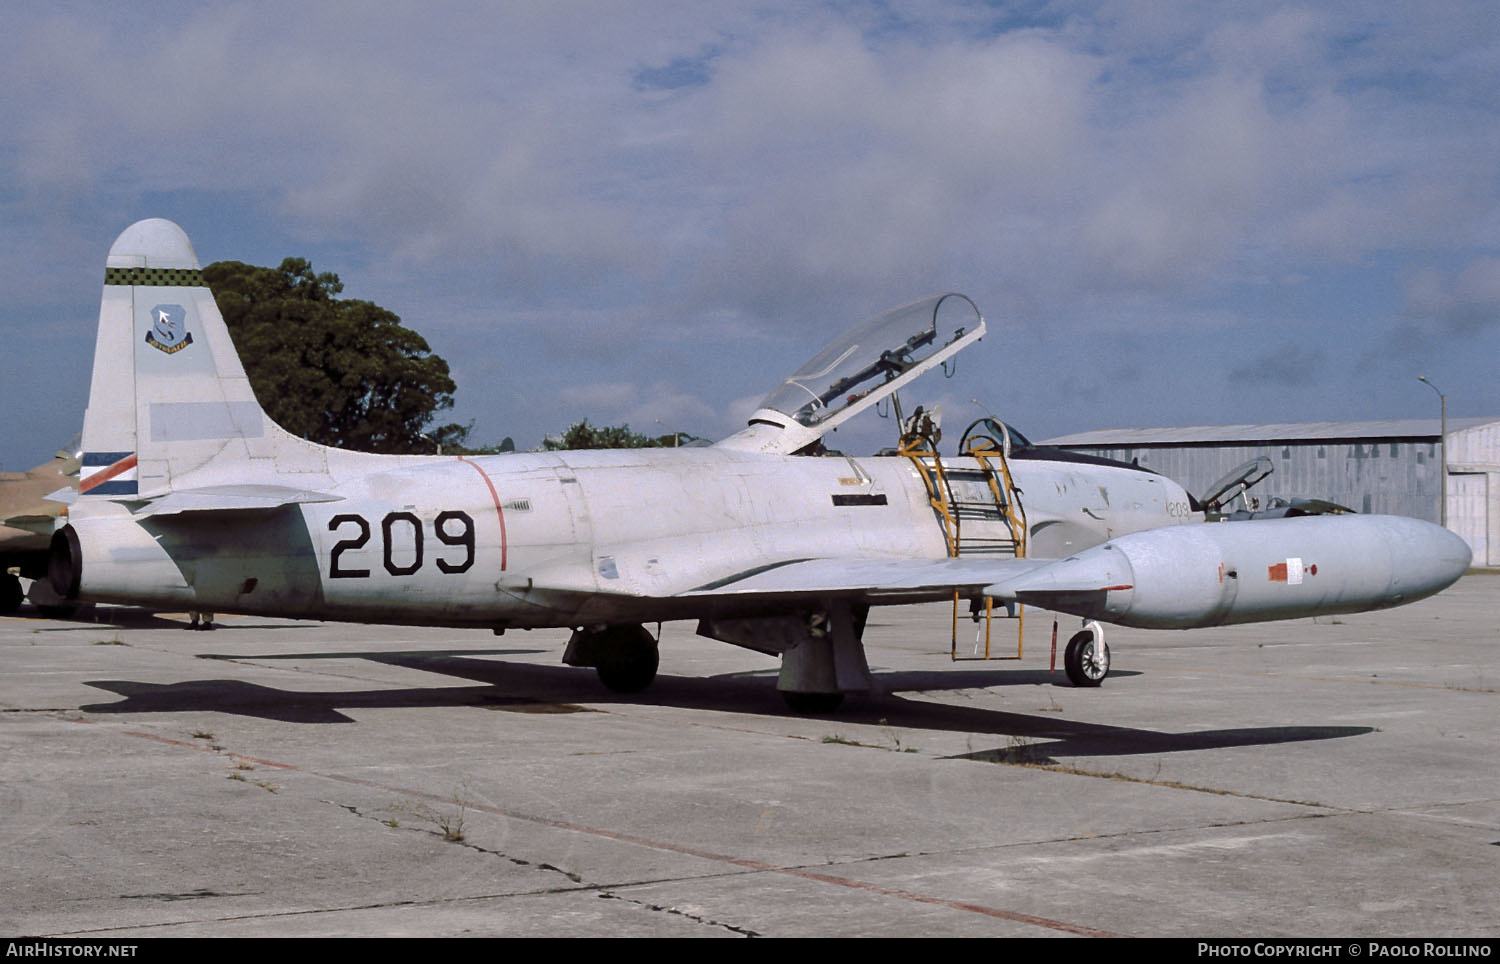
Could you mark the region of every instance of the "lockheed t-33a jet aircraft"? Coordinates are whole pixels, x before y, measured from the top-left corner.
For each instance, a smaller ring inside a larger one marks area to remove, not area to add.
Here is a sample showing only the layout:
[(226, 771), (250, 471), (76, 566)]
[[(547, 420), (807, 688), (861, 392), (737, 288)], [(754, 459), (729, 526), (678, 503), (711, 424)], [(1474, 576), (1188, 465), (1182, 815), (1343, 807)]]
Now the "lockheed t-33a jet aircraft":
[(840, 337), (768, 395), (745, 429), (709, 447), (507, 454), (481, 457), (372, 455), (324, 447), (294, 437), (269, 420), (257, 402), (187, 236), (169, 220), (145, 220), (129, 227), (109, 250), (83, 441), (80, 495), (51, 545), (49, 579), (64, 599), (300, 618), (494, 629), (572, 627), (564, 662), (593, 668), (612, 691), (639, 691), (655, 679), (659, 652), (647, 623), (696, 618), (700, 634), (782, 658), (778, 688), (795, 709), (826, 710), (873, 684), (860, 639), (870, 606), (944, 600), (968, 602), (976, 617), (1026, 604), (1088, 619), (1063, 654), (1069, 677), (1078, 685), (1098, 685), (1110, 666), (1100, 623), (1178, 629), (1379, 609), (1429, 596), (1456, 581), (1471, 560), (1467, 544), (1443, 528), (1409, 518), (1345, 515), (1207, 522), (1200, 503), (1174, 482), (1144, 469), (1028, 446), (997, 420), (983, 418), (966, 432), (957, 455), (939, 457), (920, 412), (895, 455), (867, 458), (826, 454), (819, 440), (829, 431), (895, 393), (983, 337), (987, 327), (974, 303), (957, 293), (933, 297), (886, 313)]

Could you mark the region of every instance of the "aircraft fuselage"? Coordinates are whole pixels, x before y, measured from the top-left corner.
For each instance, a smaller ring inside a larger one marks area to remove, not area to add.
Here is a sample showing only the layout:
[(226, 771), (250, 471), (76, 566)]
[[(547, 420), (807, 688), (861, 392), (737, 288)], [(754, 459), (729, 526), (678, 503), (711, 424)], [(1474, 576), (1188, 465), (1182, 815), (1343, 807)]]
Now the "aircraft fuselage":
[[(734, 600), (681, 594), (791, 559), (942, 559), (949, 554), (942, 526), (917, 467), (909, 458), (797, 457), (692, 448), (547, 453), (408, 459), (326, 489), (341, 500), (238, 513), (181, 513), (134, 519), (123, 506), (76, 522), (80, 598), (227, 612), (374, 622), (506, 628), (583, 625), (734, 614)], [(1030, 525), (1029, 557), (1058, 558), (1121, 534), (1198, 520), (1182, 487), (1163, 477), (1130, 468), (1016, 460), (1011, 467)], [(947, 459), (943, 465), (959, 475), (979, 469), (973, 459)], [(952, 598), (952, 589), (899, 599)]]

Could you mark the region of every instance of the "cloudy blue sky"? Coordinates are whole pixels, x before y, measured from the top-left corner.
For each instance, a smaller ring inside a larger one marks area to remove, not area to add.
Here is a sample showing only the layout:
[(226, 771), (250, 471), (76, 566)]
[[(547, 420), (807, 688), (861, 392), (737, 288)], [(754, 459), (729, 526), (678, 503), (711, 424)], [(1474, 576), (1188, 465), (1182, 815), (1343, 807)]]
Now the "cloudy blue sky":
[[(967, 292), (988, 316), (992, 334), (961, 358), (957, 377), (925, 386), (951, 425), (979, 414), (974, 397), (1036, 438), (1094, 428), (1435, 415), (1424, 373), (1448, 393), (1452, 415), (1500, 415), (1500, 20), (1492, 3), (862, 2), (295, 3), (16, 4), (0, 42), (0, 368), (0, 464), (15, 470), (43, 460), (81, 425), (105, 251), (132, 220), (159, 215), (183, 224), (202, 259), (274, 264), (295, 254), (343, 277), (346, 293), (391, 307), (454, 366), (458, 421), (474, 420), (476, 442), (512, 435), (523, 449), (579, 418), (722, 437), (739, 426), (756, 401), (839, 330), (878, 311), (943, 289)], [(872, 418), (834, 443), (855, 452), (886, 441), (889, 425)]]

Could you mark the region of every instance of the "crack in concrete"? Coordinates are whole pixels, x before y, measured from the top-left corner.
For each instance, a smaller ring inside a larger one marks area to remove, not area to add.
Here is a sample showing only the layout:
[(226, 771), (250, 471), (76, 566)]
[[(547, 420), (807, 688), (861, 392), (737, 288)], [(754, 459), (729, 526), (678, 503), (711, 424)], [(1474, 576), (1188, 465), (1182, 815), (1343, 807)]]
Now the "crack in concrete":
[[(661, 905), (620, 895), (609, 888), (621, 886), (589, 883), (580, 875), (549, 863), (532, 861), (517, 857), (464, 840), (452, 842), (477, 852), (505, 860), (514, 865), (562, 875), (578, 887), (553, 888), (533, 893), (562, 893), (594, 890), (600, 898), (620, 901), (642, 907), (648, 910), (685, 918), (699, 924), (722, 929), (747, 937), (764, 936), (753, 930), (713, 919), (672, 906)], [(334, 803), (360, 819), (374, 820), (398, 830), (387, 821), (363, 812), (355, 805)], [(408, 828), (442, 839), (443, 835), (440, 831), (424, 828)], [(677, 878), (656, 882), (679, 882)]]
[(635, 905), (651, 911), (682, 917), (695, 923), (717, 928), (747, 937), (759, 937), (764, 935), (750, 929), (715, 920), (702, 915), (689, 912), (673, 906), (665, 906), (627, 897), (605, 890), (597, 894), (601, 899), (616, 900)]
[(157, 900), (170, 902), (174, 901), (195, 900), (219, 897), (253, 896), (258, 895), (259, 891), (226, 892), (213, 890), (208, 888), (200, 888), (192, 891), (173, 893), (120, 894), (118, 899), (127, 900)]
[(1001, 752), (994, 755), (977, 753), (963, 755), (968, 759), (1000, 765), (1153, 786), (1221, 796), (1255, 800), (1347, 813), (1362, 813), (1366, 810), (1323, 804), (1315, 801), (1297, 800), (1228, 789), (1189, 784), (1178, 781), (1134, 776), (1116, 771), (1099, 771), (1054, 762), (1049, 759), (1032, 761), (1006, 758), (1008, 753)]
[[(602, 885), (591, 884), (584, 880), (581, 875), (545, 862), (531, 861), (478, 845), (465, 839), (449, 839), (442, 830), (436, 830), (425, 828), (404, 828), (412, 831), (424, 833), (480, 853), (503, 859), (517, 866), (531, 868), (546, 872), (560, 874), (582, 889), (596, 888)], [(364, 819), (374, 820), (392, 829), (404, 829), (392, 820), (386, 820), (362, 812), (354, 805), (334, 803), (355, 816)], [(558, 892), (575, 888), (561, 888)]]

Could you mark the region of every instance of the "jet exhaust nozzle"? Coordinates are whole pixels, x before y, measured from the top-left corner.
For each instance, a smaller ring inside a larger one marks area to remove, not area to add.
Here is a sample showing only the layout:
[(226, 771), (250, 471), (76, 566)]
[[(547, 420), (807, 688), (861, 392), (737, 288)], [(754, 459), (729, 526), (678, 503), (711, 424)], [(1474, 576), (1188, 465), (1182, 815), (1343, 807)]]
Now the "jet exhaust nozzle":
[(153, 536), (123, 512), (107, 517), (81, 520), (68, 524), (54, 534), (49, 557), (49, 579), (56, 594), (66, 600), (191, 606), (195, 598), (180, 569)]

